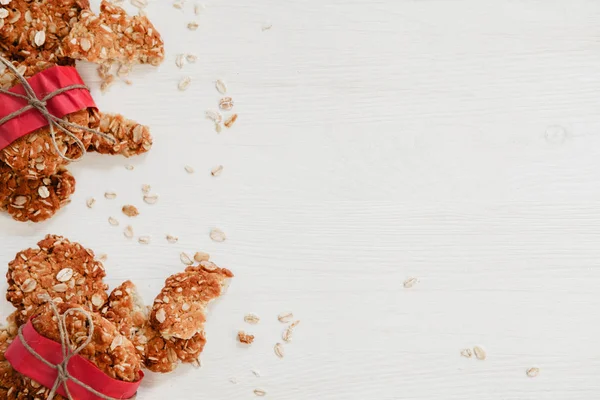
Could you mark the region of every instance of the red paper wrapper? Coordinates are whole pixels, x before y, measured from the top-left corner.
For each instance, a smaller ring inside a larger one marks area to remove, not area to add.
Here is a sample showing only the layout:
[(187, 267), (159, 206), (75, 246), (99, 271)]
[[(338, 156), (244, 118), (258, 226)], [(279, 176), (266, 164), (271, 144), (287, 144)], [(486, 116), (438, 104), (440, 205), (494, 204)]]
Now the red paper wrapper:
[[(59, 89), (76, 84), (84, 84), (82, 79), (74, 67), (55, 66), (40, 72), (27, 80), (39, 99)], [(32, 109), (0, 125), (0, 151), (16, 140), (38, 129), (48, 125), (46, 118), (35, 109)], [(62, 118), (66, 115), (90, 107), (95, 108), (96, 106), (88, 90), (82, 89), (72, 89), (54, 97), (47, 102), (47, 108), (50, 113), (58, 118)], [(0, 93), (0, 119), (28, 105), (27, 100)], [(24, 87), (20, 84), (10, 89), (11, 93), (26, 94)]]
[[(106, 396), (119, 399), (128, 399), (134, 396), (143, 378), (143, 374), (140, 370), (141, 378), (136, 382), (124, 382), (109, 377), (88, 360), (76, 354), (70, 360), (67, 369), (70, 375)], [(57, 370), (51, 368), (39, 360), (24, 347), (18, 335), (5, 352), (5, 357), (16, 371), (34, 380), (48, 388), (52, 388), (56, 380), (58, 374)], [(41, 356), (49, 362), (55, 365), (59, 364), (63, 361), (61, 344), (51, 340), (37, 333), (31, 322), (28, 321), (22, 332), (26, 342), (31, 347)], [(67, 384), (73, 398), (79, 400), (103, 400), (70, 380)], [(57, 393), (66, 397), (63, 385), (58, 388)]]

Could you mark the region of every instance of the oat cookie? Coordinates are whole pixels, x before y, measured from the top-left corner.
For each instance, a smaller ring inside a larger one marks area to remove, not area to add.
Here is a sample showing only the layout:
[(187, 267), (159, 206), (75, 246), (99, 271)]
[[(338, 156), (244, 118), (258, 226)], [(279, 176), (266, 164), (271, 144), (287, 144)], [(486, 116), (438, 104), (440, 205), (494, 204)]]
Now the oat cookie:
[(67, 170), (60, 170), (53, 175), (35, 180), (28, 180), (0, 161), (0, 210), (6, 211), (15, 219), (19, 221), (28, 221), (39, 222), (47, 219), (54, 215), (61, 207), (70, 202), (70, 197), (75, 189), (75, 179)]
[[(90, 312), (94, 325), (93, 340), (78, 354), (93, 363), (107, 375), (115, 379), (130, 382), (139, 380), (140, 376), (141, 361), (135, 350), (133, 345), (127, 338), (120, 334), (114, 324), (94, 312)], [(35, 312), (35, 318), (31, 320), (37, 332), (54, 341), (60, 342), (60, 335), (58, 326), (50, 304), (46, 303), (38, 308)], [(86, 316), (80, 313), (70, 313), (66, 315), (67, 332), (72, 343), (79, 344), (86, 340), (88, 331)], [(58, 310), (61, 315), (71, 308), (86, 308), (74, 303), (56, 303)]]
[(76, 302), (96, 311), (100, 310), (105, 303), (108, 297), (106, 293), (107, 286), (103, 281), (105, 274), (104, 268), (101, 262), (94, 259), (94, 252), (61, 236), (49, 235), (38, 243), (39, 249), (32, 248), (19, 252), (14, 260), (10, 262), (7, 274), (8, 285), (7, 298), (18, 310), (15, 320), (18, 327), (26, 322), (38, 306), (45, 302), (38, 296), (45, 294), (58, 301)]
[(150, 322), (163, 338), (191, 339), (195, 334), (202, 333), (205, 319), (204, 311), (208, 303), (220, 296), (228, 281), (233, 275), (229, 270), (218, 267), (210, 261), (202, 261), (200, 265), (187, 267), (185, 271), (171, 276), (165, 281), (165, 286), (155, 300), (151, 310)]

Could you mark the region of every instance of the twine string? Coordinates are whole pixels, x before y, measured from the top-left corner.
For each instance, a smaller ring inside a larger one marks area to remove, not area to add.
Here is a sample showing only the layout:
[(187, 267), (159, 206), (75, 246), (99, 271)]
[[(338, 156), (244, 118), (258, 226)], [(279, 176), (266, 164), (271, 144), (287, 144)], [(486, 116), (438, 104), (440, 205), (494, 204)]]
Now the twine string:
[[(85, 389), (101, 399), (106, 400), (121, 400), (107, 396), (97, 391), (93, 388), (70, 375), (68, 368), (69, 361), (91, 343), (93, 337), (94, 327), (93, 320), (89, 312), (80, 307), (68, 309), (61, 315), (56, 305), (48, 295), (42, 295), (41, 298), (49, 303), (52, 310), (58, 321), (58, 326), (60, 337), (63, 361), (57, 365), (53, 364), (44, 358), (31, 347), (27, 342), (22, 332), (25, 325), (21, 326), (18, 331), (18, 336), (25, 349), (38, 360), (47, 366), (57, 371), (57, 377), (48, 396), (48, 400), (53, 400), (56, 394), (58, 389), (62, 386), (69, 400), (75, 400), (72, 396), (69, 390), (68, 383), (70, 381)], [(72, 347), (66, 325), (66, 317), (70, 314), (75, 314), (78, 313), (84, 315), (88, 324), (87, 338), (83, 343), (74, 349)]]
[[(86, 147), (80, 139), (66, 128), (82, 130), (99, 136), (113, 143), (117, 143), (114, 138), (97, 130), (70, 122), (65, 119), (59, 118), (48, 111), (47, 106), (47, 102), (56, 96), (69, 91), (77, 89), (84, 89), (90, 91), (87, 86), (80, 84), (75, 84), (60, 88), (48, 94), (41, 99), (37, 97), (36, 93), (26, 79), (10, 61), (0, 55), (0, 60), (18, 79), (22, 85), (26, 93), (25, 95), (15, 93), (0, 87), (0, 93), (1, 93), (27, 101), (28, 104), (21, 108), (0, 119), (0, 126), (12, 119), (34, 109), (44, 116), (48, 122), (53, 145), (55, 150), (60, 157), (69, 162), (75, 162), (80, 160), (87, 152)], [(56, 133), (55, 128), (62, 132), (72, 139), (81, 150), (81, 157), (74, 159), (69, 157), (59, 149), (56, 138)]]

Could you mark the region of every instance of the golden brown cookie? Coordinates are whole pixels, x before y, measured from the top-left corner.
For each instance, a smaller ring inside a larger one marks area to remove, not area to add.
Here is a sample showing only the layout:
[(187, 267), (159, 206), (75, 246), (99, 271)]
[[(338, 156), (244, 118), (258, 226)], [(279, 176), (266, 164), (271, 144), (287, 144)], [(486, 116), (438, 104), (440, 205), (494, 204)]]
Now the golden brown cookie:
[(151, 323), (164, 339), (176, 338), (186, 340), (203, 331), (205, 319), (205, 309), (208, 303), (221, 295), (229, 280), (233, 275), (231, 271), (218, 267), (210, 261), (202, 261), (200, 265), (187, 267), (185, 271), (171, 276), (165, 281), (165, 286), (156, 298), (152, 307), (150, 318)]
[(76, 302), (96, 311), (100, 310), (105, 303), (108, 297), (106, 293), (107, 286), (103, 281), (105, 274), (104, 268), (101, 262), (94, 259), (94, 252), (61, 236), (49, 235), (38, 243), (39, 249), (31, 248), (18, 253), (14, 260), (10, 262), (7, 274), (8, 286), (7, 298), (18, 310), (15, 323), (19, 326), (26, 322), (38, 306), (45, 302), (39, 295), (47, 295), (58, 301)]
[(51, 176), (33, 180), (26, 179), (0, 161), (0, 209), (7, 212), (15, 219), (19, 221), (27, 221), (40, 222), (52, 217), (61, 207), (70, 202), (70, 197), (75, 189), (75, 179), (67, 170), (60, 170)]
[[(128, 382), (133, 382), (140, 379), (140, 373), (141, 361), (132, 343), (118, 331), (114, 324), (102, 317), (98, 313), (90, 312), (94, 326), (92, 341), (78, 354), (90, 361), (106, 374), (112, 378)], [(71, 308), (86, 308), (76, 303), (56, 303), (58, 310), (61, 315), (65, 314), (66, 329), (72, 344), (79, 345), (87, 339), (88, 327), (86, 317), (80, 313), (64, 313)], [(37, 309), (32, 320), (33, 325), (37, 332), (46, 337), (60, 343), (60, 335), (58, 325), (50, 304), (46, 303)]]
[(122, 8), (103, 0), (101, 4), (100, 14), (96, 15), (87, 9), (80, 14), (78, 21), (74, 24), (64, 43), (65, 47), (65, 52), (69, 57), (100, 64), (108, 64), (116, 62), (128, 65), (132, 64), (143, 63), (158, 65), (164, 60), (164, 45), (161, 36), (146, 16), (128, 16)]

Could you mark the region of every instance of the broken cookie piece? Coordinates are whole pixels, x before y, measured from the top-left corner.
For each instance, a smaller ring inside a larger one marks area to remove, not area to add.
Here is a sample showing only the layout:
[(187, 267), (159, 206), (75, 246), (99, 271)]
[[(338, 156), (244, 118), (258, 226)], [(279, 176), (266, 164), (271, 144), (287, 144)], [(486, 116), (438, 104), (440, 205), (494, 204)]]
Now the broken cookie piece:
[(195, 334), (202, 333), (205, 320), (205, 309), (208, 303), (220, 296), (233, 274), (228, 269), (220, 268), (210, 261), (202, 261), (200, 265), (187, 267), (185, 271), (171, 276), (165, 281), (165, 286), (155, 300), (151, 310), (150, 322), (163, 338), (191, 339)]

